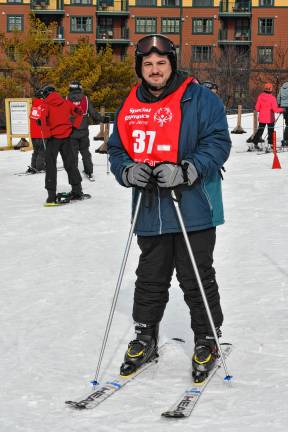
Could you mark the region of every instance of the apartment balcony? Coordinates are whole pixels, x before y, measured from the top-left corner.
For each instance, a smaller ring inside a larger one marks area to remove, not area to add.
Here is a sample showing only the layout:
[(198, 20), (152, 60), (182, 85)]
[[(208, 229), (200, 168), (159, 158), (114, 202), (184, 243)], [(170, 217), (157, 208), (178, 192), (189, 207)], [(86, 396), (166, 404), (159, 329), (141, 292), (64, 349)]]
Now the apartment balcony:
[(109, 29), (97, 26), (96, 33), (96, 44), (99, 45), (105, 45), (109, 44), (112, 45), (128, 45), (130, 44), (129, 33), (129, 29), (127, 28), (115, 29)]
[(64, 15), (64, 0), (32, 0), (30, 3), (30, 8), (32, 12), (36, 15)]
[(97, 16), (129, 16), (130, 13), (128, 9), (128, 0), (97, 0), (96, 11)]
[(60, 27), (57, 27), (56, 31), (56, 35), (53, 36), (53, 39), (55, 42), (60, 44), (65, 43), (64, 31), (64, 27), (62, 26), (58, 26)]
[(221, 0), (219, 6), (219, 17), (250, 17), (252, 13), (251, 1), (234, 1), (228, 2), (230, 1)]
[(251, 31), (249, 30), (238, 30), (234, 32), (228, 32), (227, 29), (221, 29), (219, 30), (218, 39), (218, 44), (221, 45), (235, 45), (233, 46), (240, 45), (251, 45), (252, 42), (251, 37)]

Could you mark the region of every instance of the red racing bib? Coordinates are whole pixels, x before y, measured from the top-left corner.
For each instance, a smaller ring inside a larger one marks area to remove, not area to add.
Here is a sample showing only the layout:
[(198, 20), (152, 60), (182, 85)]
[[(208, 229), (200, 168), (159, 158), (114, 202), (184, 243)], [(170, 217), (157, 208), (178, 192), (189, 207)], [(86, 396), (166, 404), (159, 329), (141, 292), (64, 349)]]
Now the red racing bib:
[(177, 163), (178, 155), (178, 148), (182, 115), (180, 103), (183, 95), (188, 85), (195, 80), (192, 78), (187, 78), (178, 88), (177, 90), (160, 101), (149, 103), (139, 101), (136, 94), (139, 84), (134, 87), (126, 99), (118, 115), (117, 122), (118, 129), (123, 146), (132, 160), (138, 163), (146, 163), (153, 166), (161, 162), (168, 162)]

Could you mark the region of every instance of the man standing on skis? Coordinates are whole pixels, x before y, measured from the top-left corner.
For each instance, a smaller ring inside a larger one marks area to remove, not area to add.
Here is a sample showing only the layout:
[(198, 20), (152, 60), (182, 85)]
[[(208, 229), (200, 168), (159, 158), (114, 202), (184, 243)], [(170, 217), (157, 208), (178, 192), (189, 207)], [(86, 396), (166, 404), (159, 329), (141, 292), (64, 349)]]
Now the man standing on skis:
[(74, 128), (70, 137), (71, 144), (73, 149), (75, 160), (76, 165), (78, 166), (78, 155), (79, 151), (81, 152), (84, 169), (84, 172), (90, 181), (95, 181), (93, 174), (93, 167), (92, 158), (91, 154), (89, 150), (90, 143), (89, 136), (89, 116), (97, 124), (99, 124), (101, 120), (101, 115), (95, 111), (90, 101), (86, 95), (84, 95), (81, 83), (77, 81), (72, 81), (69, 86), (69, 92), (67, 98), (69, 100), (77, 107), (81, 108), (83, 115), (82, 122), (78, 128)]
[(221, 169), (229, 155), (231, 145), (225, 113), (222, 101), (208, 89), (203, 87), (192, 77), (188, 78), (177, 70), (176, 48), (168, 38), (155, 33), (138, 40), (135, 53), (136, 73), (142, 81), (132, 89), (117, 114), (113, 131), (108, 144), (112, 172), (122, 186), (133, 187), (133, 211), (137, 200), (139, 188), (144, 191), (135, 228), (141, 253), (136, 273), (137, 277), (134, 296), (133, 317), (135, 323), (136, 339), (129, 343), (121, 369), (121, 375), (128, 375), (144, 363), (152, 360), (157, 354), (157, 347), (159, 327), (169, 296), (168, 292), (174, 270), (190, 311), (192, 329), (194, 333), (195, 345), (192, 363), (194, 380), (199, 382), (204, 379), (215, 363), (218, 354), (217, 347), (178, 220), (171, 194), (171, 188), (179, 192), (181, 211), (217, 332), (220, 337), (223, 317), (213, 263), (213, 254), (216, 238), (216, 226), (224, 223), (221, 189)]

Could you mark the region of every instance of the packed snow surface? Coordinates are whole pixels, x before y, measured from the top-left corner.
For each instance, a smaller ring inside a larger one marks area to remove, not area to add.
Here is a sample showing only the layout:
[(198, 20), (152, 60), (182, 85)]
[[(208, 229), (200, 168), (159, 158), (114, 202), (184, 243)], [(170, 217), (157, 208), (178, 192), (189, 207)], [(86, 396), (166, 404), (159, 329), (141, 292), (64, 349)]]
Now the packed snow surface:
[[(93, 141), (97, 129), (91, 127), (91, 150), (94, 162), (96, 182), (92, 183), (83, 177), (83, 191), (92, 195), (92, 200), (55, 208), (45, 208), (44, 174), (17, 177), (16, 172), (25, 171), (30, 162), (31, 152), (9, 151), (0, 152), (1, 287), (0, 400), (1, 409), (0, 432), (90, 432), (123, 431), (168, 432), (172, 431), (255, 432), (283, 432), (287, 430), (288, 416), (288, 369), (286, 365), (288, 354), (288, 263), (287, 251), (288, 203), (287, 195), (288, 173), (288, 152), (278, 154), (282, 169), (272, 169), (273, 154), (259, 155), (247, 152), (246, 140), (252, 133), (252, 114), (245, 114), (241, 122), (247, 134), (231, 135), (233, 145), (224, 176), (223, 187), (226, 223), (217, 229), (215, 264), (225, 318), (222, 341), (233, 343), (234, 349), (226, 364), (233, 377), (232, 385), (225, 384), (221, 368), (206, 390), (190, 418), (185, 420), (171, 420), (160, 417), (191, 382), (191, 357), (193, 349), (193, 335), (190, 329), (188, 311), (175, 277), (170, 288), (170, 299), (161, 326), (161, 343), (175, 337), (183, 338), (186, 343), (169, 345), (157, 365), (93, 410), (76, 412), (65, 406), (64, 401), (81, 397), (90, 392), (113, 296), (129, 232), (131, 191), (118, 185), (108, 168), (106, 155), (98, 155), (93, 151), (100, 143)], [(139, 251), (134, 237), (101, 369), (100, 380), (105, 381), (117, 373), (128, 343), (134, 336), (131, 314), (135, 273)], [(69, 191), (66, 172), (58, 171), (58, 191)], [(282, 115), (277, 124), (277, 142), (282, 138)], [(230, 131), (236, 126), (236, 116), (228, 116)], [(1, 136), (0, 145), (5, 144), (5, 136)], [(63, 165), (59, 155), (58, 166)]]

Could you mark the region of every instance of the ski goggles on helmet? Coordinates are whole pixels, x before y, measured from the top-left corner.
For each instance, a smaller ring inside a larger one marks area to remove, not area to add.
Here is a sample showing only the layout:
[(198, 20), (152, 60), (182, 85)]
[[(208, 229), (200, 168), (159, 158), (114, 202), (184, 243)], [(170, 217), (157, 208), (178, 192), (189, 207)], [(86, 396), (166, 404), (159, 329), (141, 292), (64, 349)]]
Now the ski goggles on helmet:
[(158, 52), (159, 54), (164, 55), (171, 53), (175, 53), (176, 50), (174, 45), (173, 42), (164, 36), (157, 34), (152, 35), (146, 36), (139, 40), (136, 47), (136, 55), (139, 55), (144, 56), (148, 55), (154, 50)]

